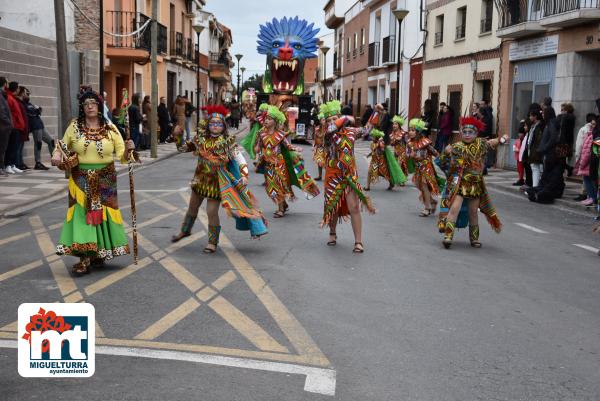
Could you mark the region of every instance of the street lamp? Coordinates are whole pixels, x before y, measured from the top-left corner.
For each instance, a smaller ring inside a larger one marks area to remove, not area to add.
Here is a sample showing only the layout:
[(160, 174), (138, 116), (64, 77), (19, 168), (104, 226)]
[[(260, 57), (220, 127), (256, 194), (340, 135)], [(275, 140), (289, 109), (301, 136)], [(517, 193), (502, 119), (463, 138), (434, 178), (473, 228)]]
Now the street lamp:
[(400, 85), (400, 69), (401, 49), (400, 45), (401, 33), (401, 25), (404, 18), (408, 15), (409, 11), (405, 9), (396, 9), (392, 11), (394, 15), (398, 21), (398, 37), (397, 54), (398, 54), (396, 62), (397, 64), (397, 77), (396, 82), (397, 90), (395, 102), (396, 104), (395, 111), (395, 115), (397, 115), (399, 111), (399, 102), (401, 90)]
[(324, 97), (324, 102), (327, 102), (327, 98), (326, 77), (326, 56), (327, 52), (331, 49), (327, 46), (321, 46), (320, 48), (323, 54), (323, 79)]
[[(244, 81), (244, 73), (246, 69), (245, 67), (242, 67), (240, 68), (241, 72), (241, 85), (243, 89)], [(241, 100), (242, 99), (238, 98), (238, 102), (240, 109), (240, 123), (241, 123), (243, 119), (242, 106)]]
[(194, 20), (192, 26), (196, 33), (197, 38), (196, 49), (196, 102), (197, 106), (196, 115), (196, 127), (199, 127), (201, 101), (200, 72), (200, 37), (201, 33), (205, 28), (204, 23), (206, 16), (209, 14), (203, 11), (198, 11)]
[(237, 59), (237, 99), (239, 102), (240, 92), (240, 61), (243, 56), (242, 54), (235, 54), (235, 58)]

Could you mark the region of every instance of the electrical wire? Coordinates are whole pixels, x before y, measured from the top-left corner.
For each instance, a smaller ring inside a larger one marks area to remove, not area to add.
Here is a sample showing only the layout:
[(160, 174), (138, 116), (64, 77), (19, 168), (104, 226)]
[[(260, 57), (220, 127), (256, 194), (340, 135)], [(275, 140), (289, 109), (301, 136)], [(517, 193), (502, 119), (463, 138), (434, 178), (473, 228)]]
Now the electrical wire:
[(109, 36), (118, 37), (129, 37), (143, 34), (145, 30), (153, 20), (149, 19), (139, 28), (135, 31), (130, 33), (124, 34), (117, 34), (110, 32), (106, 31), (102, 28), (94, 21), (89, 18), (79, 7), (73, 0), (69, 0), (70, 4), (75, 7), (84, 18), (91, 24), (98, 29), (101, 29), (104, 34)]

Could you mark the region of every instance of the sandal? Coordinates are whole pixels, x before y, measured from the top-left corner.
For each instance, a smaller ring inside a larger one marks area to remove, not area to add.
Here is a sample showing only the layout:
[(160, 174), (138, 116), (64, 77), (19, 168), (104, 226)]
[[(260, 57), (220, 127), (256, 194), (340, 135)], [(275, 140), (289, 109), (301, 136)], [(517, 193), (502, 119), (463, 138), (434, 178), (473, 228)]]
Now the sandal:
[(105, 261), (105, 259), (101, 257), (95, 257), (90, 260), (90, 266), (95, 268), (100, 267), (104, 267)]
[(394, 187), (394, 185), (392, 184), (390, 184), (387, 189), (388, 191), (392, 191)]
[(432, 214), (431, 213), (430, 209), (425, 208), (425, 209), (422, 210), (419, 215), (421, 217), (428, 217)]
[(173, 243), (175, 243), (186, 237), (188, 237), (192, 234), (191, 233), (187, 233), (181, 232), (179, 234), (175, 235), (172, 236), (171, 241)]
[(330, 246), (335, 246), (337, 243), (337, 234), (335, 232), (331, 233), (330, 231), (329, 235), (334, 238), (334, 239), (327, 242), (327, 245)]
[(477, 241), (472, 241), (471, 244), (472, 247), (477, 248), (481, 248), (482, 246), (481, 242)]
[(355, 242), (354, 249), (353, 248), (353, 253), (364, 253), (364, 250), (362, 242)]
[[(217, 246), (212, 244), (208, 244), (203, 250), (203, 253), (207, 254), (211, 254), (216, 252)], [(215, 247), (213, 248), (209, 247), (212, 246), (211, 245)]]
[(316, 181), (321, 181), (322, 179), (322, 177), (320, 176), (314, 179)]
[(274, 218), (283, 218), (285, 215), (284, 211), (280, 211), (280, 210), (276, 212), (273, 215)]
[(82, 258), (79, 263), (74, 264), (72, 267), (72, 271), (75, 275), (79, 276), (90, 273), (90, 262), (89, 258)]

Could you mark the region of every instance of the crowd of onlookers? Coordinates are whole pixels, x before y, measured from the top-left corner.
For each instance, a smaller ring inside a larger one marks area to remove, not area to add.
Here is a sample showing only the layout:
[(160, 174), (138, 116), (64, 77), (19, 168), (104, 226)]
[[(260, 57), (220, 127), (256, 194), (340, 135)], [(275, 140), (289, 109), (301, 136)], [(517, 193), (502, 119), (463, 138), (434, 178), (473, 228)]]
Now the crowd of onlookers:
[(23, 156), (25, 143), (30, 141), (30, 135), (33, 139), (34, 149), (35, 170), (49, 170), (41, 161), (42, 145), (46, 142), (50, 155), (54, 148), (54, 140), (47, 131), (41, 118), (42, 108), (30, 102), (30, 90), (15, 81), (10, 82), (4, 77), (0, 77), (0, 177), (5, 177), (12, 174), (18, 174), (31, 168), (24, 163)]

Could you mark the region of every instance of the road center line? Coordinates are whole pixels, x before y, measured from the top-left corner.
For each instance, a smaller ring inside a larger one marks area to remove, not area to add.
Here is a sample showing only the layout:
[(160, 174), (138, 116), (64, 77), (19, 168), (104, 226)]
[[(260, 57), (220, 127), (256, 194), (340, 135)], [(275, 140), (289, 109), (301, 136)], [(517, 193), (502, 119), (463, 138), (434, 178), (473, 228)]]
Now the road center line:
[(573, 244), (574, 246), (590, 251), (594, 253), (598, 253), (599, 249), (594, 247), (583, 244)]
[(513, 223), (516, 225), (531, 231), (542, 234), (548, 234), (548, 232), (537, 228), (523, 223)]
[[(304, 375), (306, 376), (304, 391), (332, 396), (335, 396), (336, 378), (336, 371), (331, 369), (318, 368), (292, 364), (214, 355), (202, 354), (198, 354), (176, 351), (153, 350), (142, 348), (130, 348), (107, 346), (95, 346), (95, 354), (131, 357), (191, 362), (215, 365), (282, 373)], [(0, 340), (0, 348), (4, 348), (17, 349), (17, 341), (5, 340)]]

